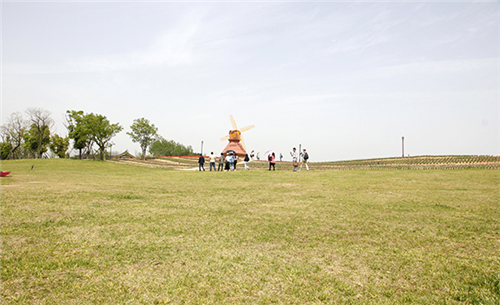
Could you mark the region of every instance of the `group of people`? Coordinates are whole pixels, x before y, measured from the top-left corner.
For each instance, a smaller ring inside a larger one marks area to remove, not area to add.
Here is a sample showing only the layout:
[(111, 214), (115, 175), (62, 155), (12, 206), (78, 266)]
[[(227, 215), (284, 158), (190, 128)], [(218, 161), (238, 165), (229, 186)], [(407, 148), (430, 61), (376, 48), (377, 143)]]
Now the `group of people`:
[[(299, 171), (301, 171), (304, 164), (306, 168), (308, 172), (309, 171), (308, 162), (309, 156), (305, 149), (303, 149), (303, 152), (300, 152), (300, 159), (301, 157), (300, 167)], [(299, 161), (298, 157), (299, 157), (295, 147), (293, 149), (290, 153), (292, 157), (293, 165), (294, 169), (293, 170), (294, 172), (298, 170), (297, 169), (299, 165)]]
[[(236, 166), (238, 161), (238, 157), (235, 152), (227, 153), (225, 157), (223, 152), (219, 158), (218, 168), (216, 170), (216, 156), (212, 151), (209, 157), (210, 161), (210, 171), (214, 170), (215, 171), (232, 171), (236, 170)], [(292, 158), (294, 173), (299, 167), (299, 171), (301, 171), (304, 164), (308, 172), (309, 171), (308, 162), (309, 156), (305, 148), (300, 154), (300, 169), (299, 166), (299, 155), (295, 147), (290, 154)], [(269, 171), (273, 170), (275, 172), (276, 157), (274, 151), (268, 155), (269, 167)], [(253, 150), (250, 155), (246, 154), (244, 158), (245, 170), (249, 170), (248, 162), (252, 159), (253, 161), (254, 154)], [(199, 162), (199, 171), (205, 171), (204, 166), (205, 161), (205, 157), (200, 153)], [(280, 161), (282, 161), (283, 156), (280, 152)], [(261, 158), (257, 158), (258, 161)]]
[[(253, 162), (255, 155), (255, 153), (253, 149), (252, 152), (250, 154), (250, 158)], [(257, 152), (256, 157), (257, 160), (260, 160), (260, 152)], [(283, 156), (281, 152), (280, 155), (280, 161), (283, 161)]]
[[(210, 171), (214, 170), (215, 171), (232, 171), (236, 170), (237, 163), (239, 158), (236, 153), (232, 152), (233, 153), (228, 153), (225, 157), (223, 152), (220, 154), (217, 170), (215, 165), (217, 160), (213, 152), (212, 151), (209, 157), (210, 161)], [(204, 166), (205, 158), (201, 153), (198, 161), (199, 165), (199, 171), (205, 171)], [(249, 169), (248, 164), (250, 159), (247, 153), (244, 159), (245, 166), (245, 170)]]

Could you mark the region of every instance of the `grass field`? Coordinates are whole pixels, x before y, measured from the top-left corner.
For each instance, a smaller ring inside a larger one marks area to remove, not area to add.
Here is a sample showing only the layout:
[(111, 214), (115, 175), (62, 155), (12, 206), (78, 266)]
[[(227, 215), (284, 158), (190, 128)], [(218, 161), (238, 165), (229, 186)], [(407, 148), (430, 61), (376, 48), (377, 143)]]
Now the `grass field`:
[(2, 161), (1, 168), (12, 172), (8, 178), (1, 178), (1, 304), (353, 304), (500, 304), (500, 173), (497, 169), (419, 170), (366, 170), (293, 172), (289, 171), (256, 171), (216, 172), (179, 171), (104, 162), (52, 159), (38, 160)]

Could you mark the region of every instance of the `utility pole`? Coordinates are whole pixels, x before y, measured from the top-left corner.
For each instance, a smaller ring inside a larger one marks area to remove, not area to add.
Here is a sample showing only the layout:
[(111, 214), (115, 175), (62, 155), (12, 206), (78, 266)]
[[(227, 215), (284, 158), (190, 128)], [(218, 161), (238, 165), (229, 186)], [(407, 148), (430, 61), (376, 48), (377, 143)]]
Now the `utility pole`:
[(203, 141), (201, 141), (201, 153), (203, 156)]
[(301, 148), (301, 144), (299, 144), (298, 157), (298, 162), (301, 162), (301, 152), (302, 152)]
[(404, 135), (402, 138), (402, 156), (404, 159)]

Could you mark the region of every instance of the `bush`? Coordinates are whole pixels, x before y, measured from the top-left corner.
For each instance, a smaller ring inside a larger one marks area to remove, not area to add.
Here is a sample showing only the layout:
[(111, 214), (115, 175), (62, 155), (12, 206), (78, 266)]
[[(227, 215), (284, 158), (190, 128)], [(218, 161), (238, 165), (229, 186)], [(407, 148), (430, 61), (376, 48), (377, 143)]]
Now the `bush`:
[(7, 160), (10, 155), (12, 151), (12, 144), (7, 142), (2, 142), (0, 145), (0, 159), (3, 160)]

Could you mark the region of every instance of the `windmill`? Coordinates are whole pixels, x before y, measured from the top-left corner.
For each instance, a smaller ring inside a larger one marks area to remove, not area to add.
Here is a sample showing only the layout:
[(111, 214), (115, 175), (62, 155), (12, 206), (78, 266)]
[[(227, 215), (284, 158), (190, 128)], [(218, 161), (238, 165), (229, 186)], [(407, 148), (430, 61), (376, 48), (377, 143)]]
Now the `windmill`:
[(246, 153), (246, 147), (243, 139), (241, 133), (249, 130), (255, 127), (255, 125), (246, 126), (246, 127), (239, 129), (238, 128), (234, 119), (232, 115), (230, 115), (230, 119), (233, 129), (229, 131), (229, 134), (221, 139), (221, 141), (229, 140), (229, 143), (223, 151), (224, 153), (229, 150), (233, 150), (239, 156), (244, 156)]

